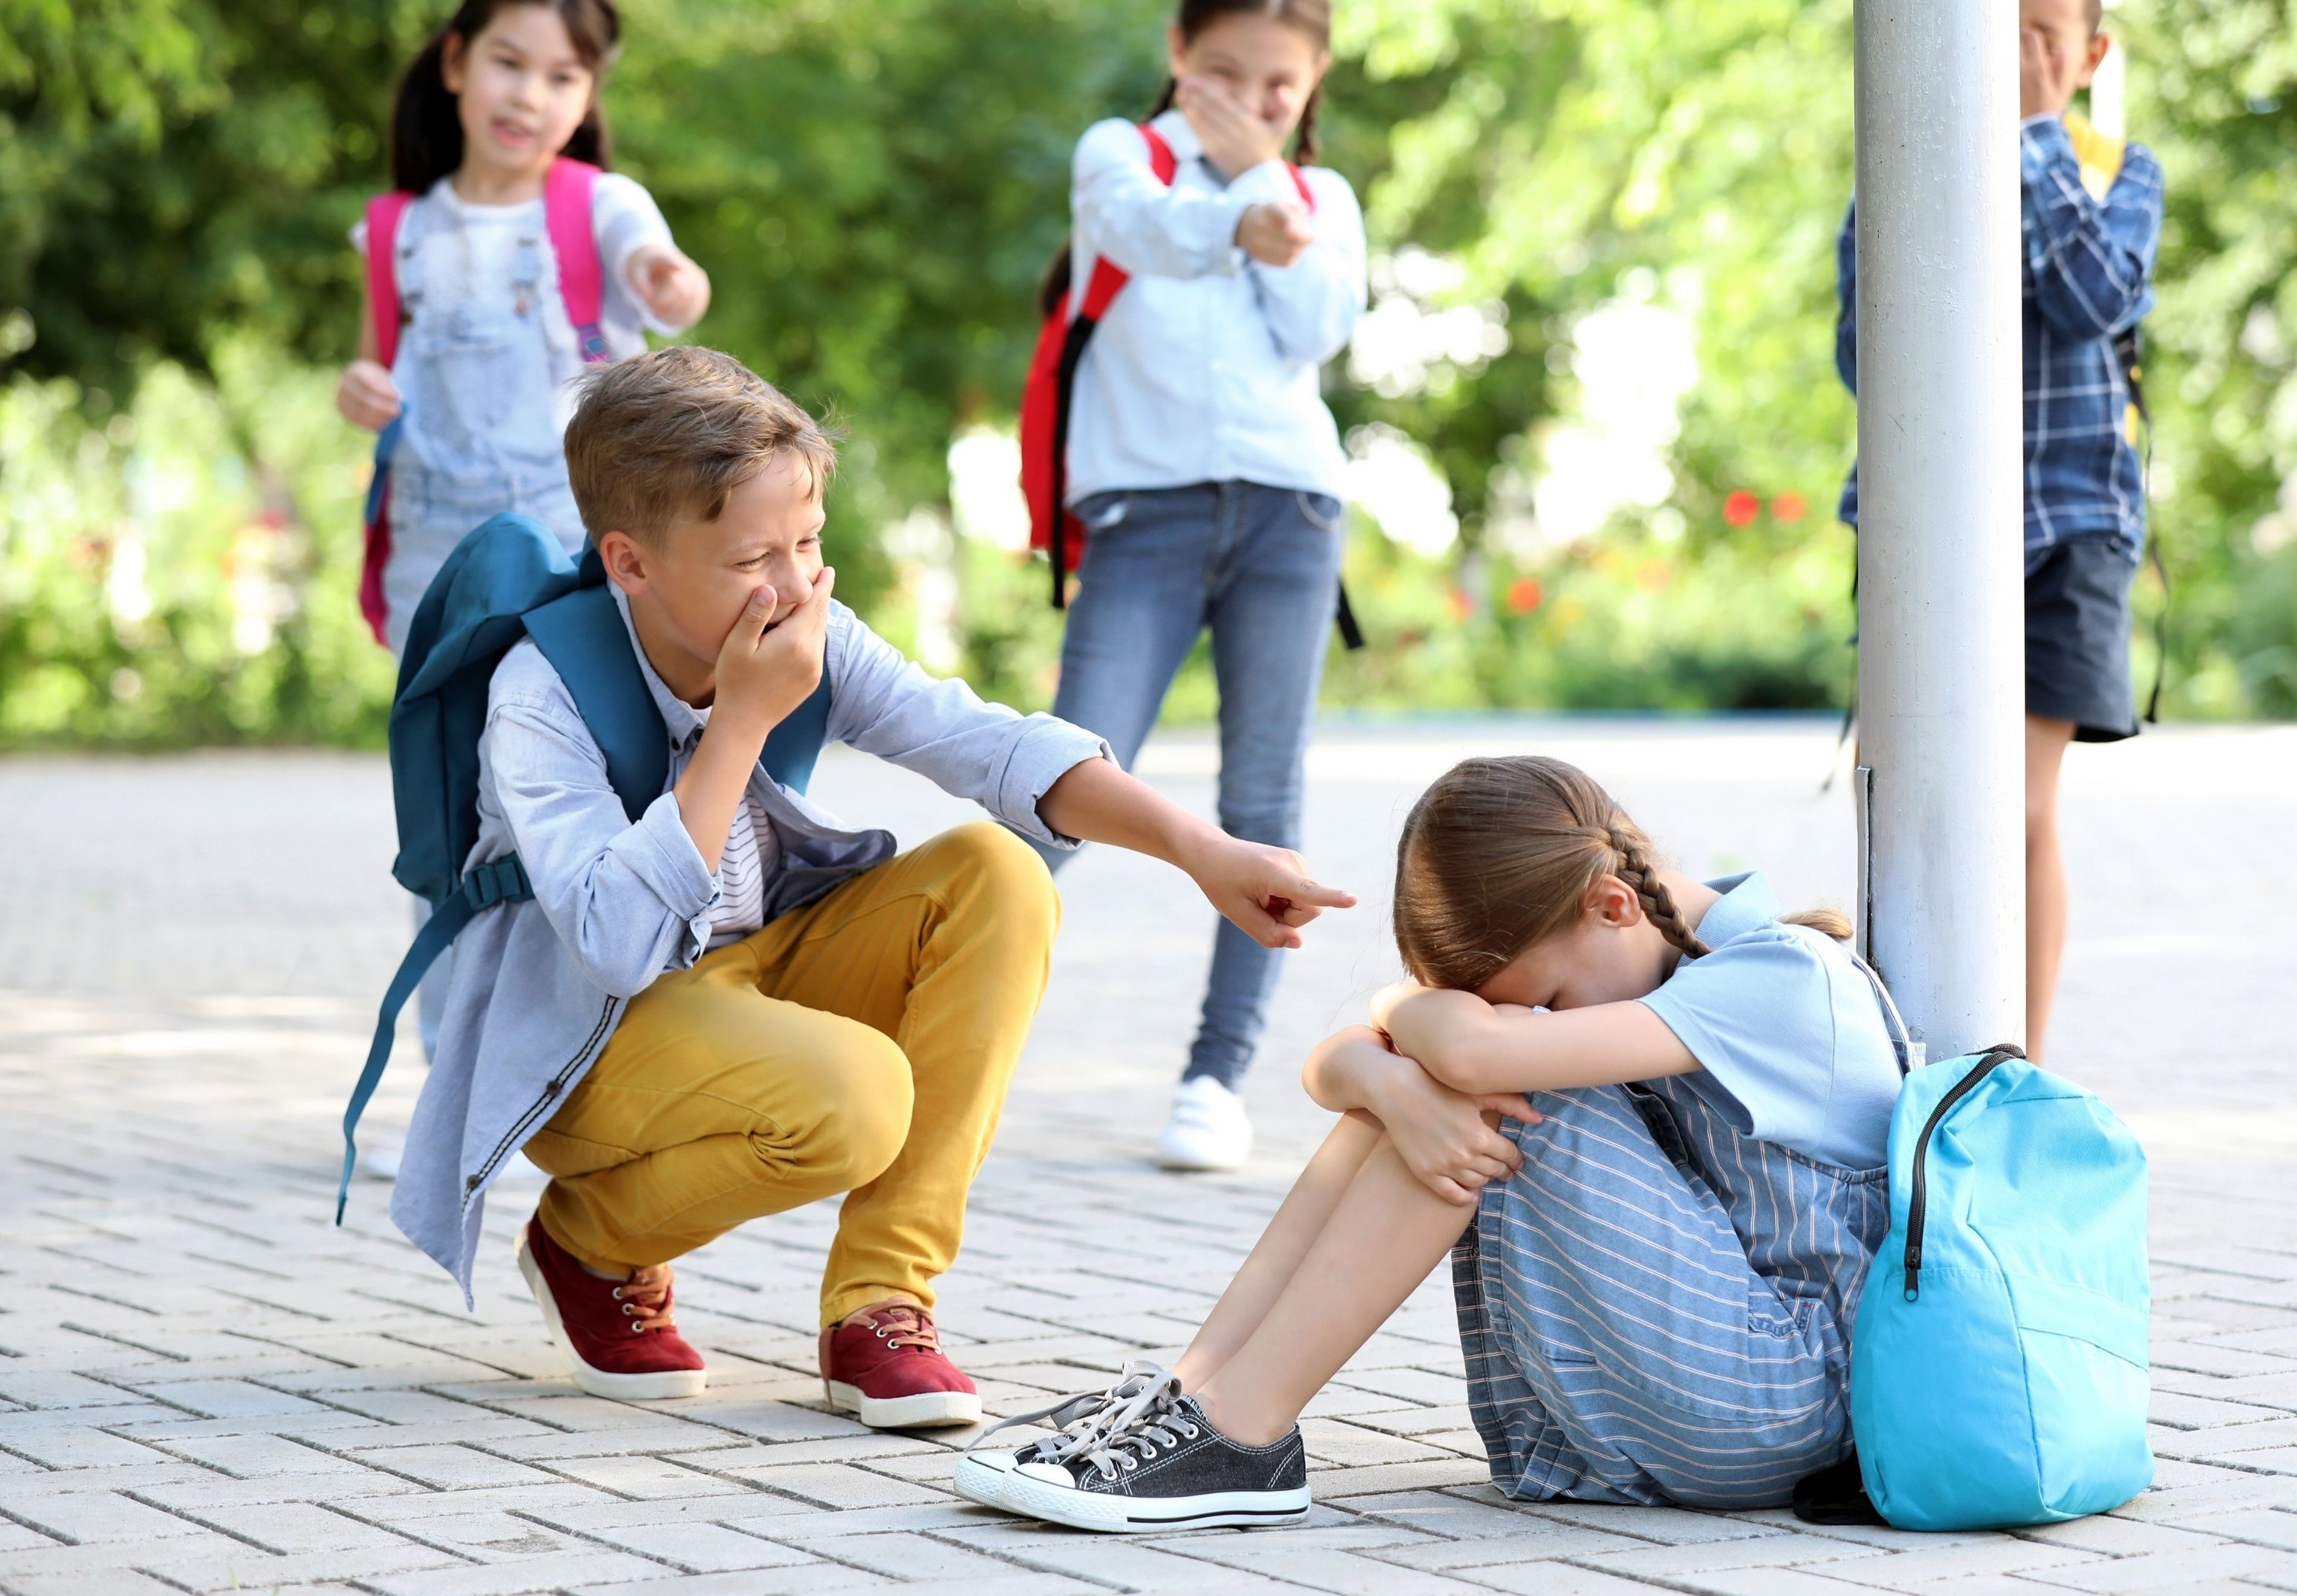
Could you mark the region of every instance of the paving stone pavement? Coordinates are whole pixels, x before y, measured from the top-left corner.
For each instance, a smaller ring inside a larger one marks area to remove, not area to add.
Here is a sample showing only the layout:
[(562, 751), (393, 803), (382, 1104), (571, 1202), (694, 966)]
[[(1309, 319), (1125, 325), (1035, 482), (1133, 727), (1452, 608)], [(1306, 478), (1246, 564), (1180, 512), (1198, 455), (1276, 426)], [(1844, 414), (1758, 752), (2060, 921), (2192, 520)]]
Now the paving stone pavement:
[[(2158, 1485), (2113, 1515), (2008, 1536), (1807, 1529), (1787, 1516), (1507, 1503), (1492, 1490), (1463, 1407), (1460, 1358), (1442, 1282), (1432, 1279), (1309, 1411), (1317, 1510), (1309, 1528), (1107, 1541), (1004, 1518), (949, 1493), (957, 1436), (876, 1435), (826, 1411), (812, 1368), (814, 1285), (833, 1214), (819, 1206), (746, 1227), (682, 1264), (681, 1318), (712, 1360), (712, 1388), (694, 1400), (627, 1405), (582, 1396), (560, 1372), (507, 1256), (533, 1188), (503, 1188), (490, 1211), (475, 1312), (388, 1226), (383, 1186), (362, 1181), (343, 1229), (329, 1224), (335, 1125), (374, 999), (409, 932), (406, 903), (387, 883), (389, 793), (379, 759), (307, 754), (0, 761), (0, 1590), (12, 1596), (226, 1591), (481, 1596), (545, 1592), (743, 1596), (897, 1587), (918, 1592), (1198, 1592), (1838, 1593), (2297, 1589), (2297, 1053), (2285, 1019), (2297, 969), (2282, 923), (2297, 888), (2297, 728), (2159, 731), (2120, 749), (2075, 749), (2067, 786), (2078, 926), (2054, 1063), (2104, 1090), (2153, 1151)], [(1762, 863), (1791, 902), (1848, 899), (1851, 835), (1841, 790), (1821, 795), (1832, 728), (1791, 720), (1472, 722), (1329, 728), (1312, 767), (1311, 860), (1366, 900), (1293, 957), (1250, 1097), (1264, 1139), (1247, 1171), (1215, 1180), (1160, 1175), (1143, 1158), (1190, 1028), (1211, 916), (1171, 871), (1105, 851), (1075, 864), (1054, 980), (941, 1308), (951, 1345), (1004, 1411), (1091, 1384), (1125, 1357), (1176, 1352), (1327, 1123), (1297, 1089), (1298, 1053), (1393, 972), (1383, 918), (1395, 826), (1418, 787), (1462, 753), (1537, 748), (1572, 756), (1604, 779), (1687, 867), (1716, 873)], [(834, 754), (818, 785), (832, 806), (915, 839), (970, 811), (888, 767)], [(1176, 735), (1154, 745), (1143, 770), (1187, 803), (1209, 806), (1213, 745)], [(405, 1047), (372, 1121), (404, 1124), (420, 1074)]]

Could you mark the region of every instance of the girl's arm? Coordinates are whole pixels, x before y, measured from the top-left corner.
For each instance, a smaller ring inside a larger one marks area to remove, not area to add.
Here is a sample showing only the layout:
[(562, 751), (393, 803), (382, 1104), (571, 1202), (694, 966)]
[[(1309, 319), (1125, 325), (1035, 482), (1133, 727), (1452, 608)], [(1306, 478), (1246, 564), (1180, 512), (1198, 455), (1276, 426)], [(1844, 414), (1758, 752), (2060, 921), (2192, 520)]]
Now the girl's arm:
[(402, 402), (389, 370), (380, 364), (375, 336), (371, 295), (363, 291), (357, 358), (344, 368), (336, 391), (336, 404), (340, 414), (352, 424), (379, 432), (399, 415)]
[(1111, 119), (1089, 128), (1076, 149), (1073, 171), (1072, 210), (1076, 234), (1091, 253), (1106, 257), (1132, 274), (1187, 278), (1239, 271), (1237, 230), (1246, 211), (1257, 204), (1297, 198), (1279, 163), (1271, 162), (1241, 175), (1223, 193), (1212, 193), (1160, 184), (1149, 164), (1148, 147), (1133, 123)]
[(1374, 1018), (1398, 1047), (1438, 1082), (1461, 1093), (1527, 1092), (1629, 1082), (1689, 1073), (1701, 1066), (1666, 1022), (1641, 1002), (1624, 1001), (1548, 1012), (1489, 1003), (1468, 992), (1420, 987), (1407, 980), (1384, 990), (1374, 1000)]
[(635, 251), (624, 270), (631, 289), (654, 320), (674, 334), (683, 333), (698, 322), (710, 305), (712, 284), (707, 273), (696, 262), (670, 244), (647, 244)]
[(1520, 1166), (1521, 1154), (1495, 1127), (1500, 1115), (1535, 1124), (1543, 1118), (1518, 1094), (1463, 1094), (1433, 1079), (1411, 1058), (1400, 1055), (1371, 1027), (1356, 1024), (1336, 1033), (1312, 1049), (1303, 1067), (1303, 1086), (1321, 1107), (1378, 1124), (1387, 1134), (1414, 1176), (1437, 1195), (1455, 1205), (1472, 1204), (1484, 1184), (1507, 1177)]
[(1293, 265), (1279, 267), (1256, 260), (1248, 267), (1271, 333), (1284, 356), (1305, 364), (1320, 365), (1346, 347), (1366, 304), (1366, 245), (1362, 213), (1351, 187), (1336, 175), (1311, 169), (1305, 174), (1316, 195), (1316, 207), (1306, 219), (1315, 237)]

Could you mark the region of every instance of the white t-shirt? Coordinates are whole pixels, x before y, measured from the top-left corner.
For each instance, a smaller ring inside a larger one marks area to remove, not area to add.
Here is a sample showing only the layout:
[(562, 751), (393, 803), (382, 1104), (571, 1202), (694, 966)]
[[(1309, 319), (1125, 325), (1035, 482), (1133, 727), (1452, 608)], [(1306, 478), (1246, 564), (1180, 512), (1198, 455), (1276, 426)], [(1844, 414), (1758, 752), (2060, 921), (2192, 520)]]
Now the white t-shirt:
[[(537, 285), (554, 386), (561, 395), (560, 425), (572, 415), (567, 386), (584, 366), (559, 285), (556, 254), (548, 248), (543, 199), (507, 205), (472, 203), (456, 194), (451, 177), (442, 178), (411, 205), (400, 223), (400, 238), (416, 238), (416, 260), (408, 278), (419, 290), (407, 303), (415, 317), (451, 312), (456, 307), (506, 304), (515, 296), (516, 251), (522, 238), (539, 239)], [(646, 189), (627, 176), (605, 171), (595, 180), (591, 217), (605, 279), (600, 328), (610, 356), (617, 361), (645, 351), (647, 329), (669, 336), (683, 330), (663, 324), (648, 312), (632, 284), (629, 267), (645, 246), (675, 247), (668, 226)], [(350, 230), (352, 244), (364, 254), (366, 228), (364, 218)]]

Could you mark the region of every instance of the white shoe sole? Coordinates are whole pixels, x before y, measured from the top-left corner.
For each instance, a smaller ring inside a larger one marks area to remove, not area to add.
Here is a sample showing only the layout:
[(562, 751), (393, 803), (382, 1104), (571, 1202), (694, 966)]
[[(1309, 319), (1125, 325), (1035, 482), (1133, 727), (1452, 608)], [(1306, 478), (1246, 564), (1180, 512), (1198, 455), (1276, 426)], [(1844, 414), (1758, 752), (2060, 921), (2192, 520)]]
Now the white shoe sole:
[(981, 1457), (973, 1455), (959, 1457), (953, 1478), (953, 1487), (959, 1494), (981, 1505), (1001, 1509), (1004, 1505), (1001, 1495), (1003, 1483), (1009, 1477), (1012, 1465), (1009, 1454), (1000, 1454), (1004, 1460), (1001, 1464), (984, 1461)]
[(932, 1392), (895, 1398), (871, 1398), (848, 1383), (824, 1380), (827, 1399), (834, 1411), (854, 1414), (865, 1425), (874, 1428), (900, 1429), (962, 1426), (978, 1423), (983, 1416), (978, 1394), (958, 1392)]
[(1184, 1150), (1160, 1144), (1156, 1157), (1157, 1166), (1165, 1171), (1178, 1172), (1229, 1172), (1243, 1168), (1249, 1157), (1249, 1148), (1235, 1152), (1211, 1153), (1198, 1149)]
[(1019, 1515), (1080, 1529), (1117, 1533), (1165, 1532), (1227, 1526), (1280, 1526), (1305, 1523), (1312, 1507), (1311, 1491), (1214, 1493), (1175, 1498), (1136, 1498), (1085, 1492), (1039, 1479), (1016, 1469), (1008, 1473), (1001, 1484), (1000, 1506)]
[(670, 1370), (649, 1374), (622, 1374), (598, 1370), (588, 1364), (578, 1355), (564, 1330), (561, 1313), (527, 1242), (525, 1228), (522, 1225), (514, 1247), (517, 1264), (542, 1313), (550, 1338), (562, 1354), (577, 1386), (589, 1394), (617, 1400), (646, 1401), (699, 1394), (704, 1388), (707, 1370)]

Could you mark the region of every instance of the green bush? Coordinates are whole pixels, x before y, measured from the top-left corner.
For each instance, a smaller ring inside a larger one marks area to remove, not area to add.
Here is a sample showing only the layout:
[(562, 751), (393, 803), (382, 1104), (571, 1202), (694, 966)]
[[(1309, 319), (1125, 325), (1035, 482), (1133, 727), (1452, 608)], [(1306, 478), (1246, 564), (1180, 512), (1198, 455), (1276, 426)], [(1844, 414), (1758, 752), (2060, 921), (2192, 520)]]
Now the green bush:
[(212, 385), (165, 364), (154, 369), (126, 406), (106, 412), (67, 379), (15, 382), (0, 391), (0, 747), (69, 745), (154, 748), (257, 742), (380, 744), (393, 670), (357, 612), (360, 504), (367, 472), (356, 440), (333, 413), (330, 374), (235, 346), (223, 351)]

